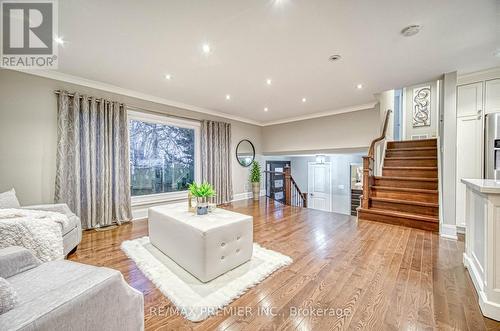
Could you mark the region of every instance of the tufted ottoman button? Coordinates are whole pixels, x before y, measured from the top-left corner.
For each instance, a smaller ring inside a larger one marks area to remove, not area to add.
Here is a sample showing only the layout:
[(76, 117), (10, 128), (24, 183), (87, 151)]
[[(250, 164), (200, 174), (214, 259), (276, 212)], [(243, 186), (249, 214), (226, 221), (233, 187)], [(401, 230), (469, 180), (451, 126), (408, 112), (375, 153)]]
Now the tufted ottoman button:
[(224, 260), (225, 257), (223, 256), (221, 256), (221, 260)]
[(224, 247), (225, 245), (225, 243), (223, 241), (221, 244), (221, 247)]
[(241, 238), (241, 236), (237, 236), (237, 240), (240, 240)]
[(236, 248), (236, 253), (239, 253), (240, 251), (239, 247), (237, 250)]

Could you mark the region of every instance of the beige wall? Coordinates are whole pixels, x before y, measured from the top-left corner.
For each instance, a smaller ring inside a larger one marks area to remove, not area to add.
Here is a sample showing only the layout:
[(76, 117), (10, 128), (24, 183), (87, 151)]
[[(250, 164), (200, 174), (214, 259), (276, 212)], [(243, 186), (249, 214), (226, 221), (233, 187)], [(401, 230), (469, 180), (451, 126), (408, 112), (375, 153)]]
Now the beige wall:
[(263, 127), (262, 131), (263, 135), (262, 140), (264, 154), (270, 155), (275, 154), (281, 154), (301, 152), (309, 152), (309, 153), (347, 150), (345, 152), (366, 150), (373, 139), (380, 134), (380, 123), (379, 112), (374, 109), (364, 110), (328, 116), (319, 118), (300, 121)]
[[(64, 89), (116, 100), (131, 105), (170, 114), (175, 114), (200, 119), (211, 119), (228, 121), (232, 123), (232, 141), (233, 155), (238, 141), (245, 138), (251, 140), (254, 144), (258, 154), (262, 153), (261, 136), (261, 128), (257, 126), (229, 120), (125, 96), (49, 79), (7, 70), (0, 70), (0, 192), (7, 190), (14, 186), (22, 204), (48, 203), (53, 202), (56, 161), (56, 140), (57, 136), (56, 117), (56, 97), (53, 90)], [(243, 168), (237, 164), (236, 158), (232, 156), (233, 164), (233, 188), (235, 194), (243, 193), (248, 179), (248, 168)]]

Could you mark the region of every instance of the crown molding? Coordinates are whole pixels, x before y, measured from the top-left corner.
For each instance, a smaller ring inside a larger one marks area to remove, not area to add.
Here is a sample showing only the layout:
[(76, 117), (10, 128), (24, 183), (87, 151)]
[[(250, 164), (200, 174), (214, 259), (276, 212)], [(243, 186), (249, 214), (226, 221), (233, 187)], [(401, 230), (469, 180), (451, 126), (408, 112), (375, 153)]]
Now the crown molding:
[(487, 80), (497, 78), (500, 76), (500, 66), (495, 66), (497, 67), (494, 67), (478, 71), (460, 74), (460, 72), (457, 76), (457, 85), (461, 85), (473, 83), (484, 80)]
[(32, 70), (8, 69), (20, 72), (46, 78), (83, 86), (117, 94), (165, 105), (196, 112), (224, 118), (259, 126), (263, 126), (263, 123), (246, 118), (197, 106), (187, 104), (170, 100), (136, 91), (119, 87), (115, 85), (87, 79), (53, 70)]
[(165, 105), (173, 107), (210, 115), (241, 122), (262, 127), (323, 117), (339, 114), (374, 108), (377, 102), (374, 102), (326, 111), (292, 117), (279, 120), (264, 122), (257, 121), (243, 117), (188, 104), (170, 100), (106, 83), (68, 74), (53, 70), (36, 70), (6, 69), (55, 80), (91, 88), (107, 92)]
[(374, 102), (351, 106), (327, 111), (308, 114), (298, 116), (284, 119), (280, 120), (266, 122), (261, 125), (263, 126), (268, 126), (287, 123), (306, 120), (323, 117), (334, 115), (351, 112), (370, 109), (374, 108), (378, 102)]

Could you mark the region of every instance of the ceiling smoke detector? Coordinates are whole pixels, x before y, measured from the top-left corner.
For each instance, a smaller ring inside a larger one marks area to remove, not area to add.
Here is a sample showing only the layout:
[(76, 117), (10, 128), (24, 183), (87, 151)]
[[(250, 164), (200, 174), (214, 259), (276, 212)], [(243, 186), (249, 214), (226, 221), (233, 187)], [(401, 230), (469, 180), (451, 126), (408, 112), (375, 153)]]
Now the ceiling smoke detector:
[(406, 37), (409, 37), (415, 35), (420, 32), (420, 31), (422, 27), (419, 25), (409, 25), (401, 30), (401, 34)]
[(329, 57), (330, 62), (331, 61), (334, 62), (340, 60), (342, 58), (341, 55), (336, 54)]

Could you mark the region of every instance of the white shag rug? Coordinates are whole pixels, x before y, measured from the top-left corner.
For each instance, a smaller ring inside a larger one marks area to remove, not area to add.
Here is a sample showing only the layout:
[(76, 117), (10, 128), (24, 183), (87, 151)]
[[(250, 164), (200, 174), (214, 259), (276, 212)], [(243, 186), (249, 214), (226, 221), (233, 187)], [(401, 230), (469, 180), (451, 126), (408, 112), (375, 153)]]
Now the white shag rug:
[(254, 242), (253, 255), (251, 260), (207, 283), (203, 283), (186, 271), (149, 242), (149, 237), (143, 237), (134, 240), (124, 241), (121, 246), (126, 255), (134, 261), (138, 267), (177, 308), (178, 312), (185, 316), (188, 320), (196, 322), (204, 320), (218, 311), (246, 292), (247, 290), (261, 282), (276, 270), (292, 263), (292, 259), (280, 253), (263, 248)]

